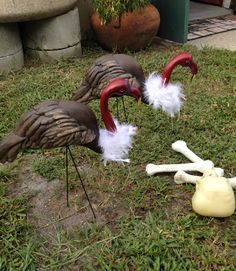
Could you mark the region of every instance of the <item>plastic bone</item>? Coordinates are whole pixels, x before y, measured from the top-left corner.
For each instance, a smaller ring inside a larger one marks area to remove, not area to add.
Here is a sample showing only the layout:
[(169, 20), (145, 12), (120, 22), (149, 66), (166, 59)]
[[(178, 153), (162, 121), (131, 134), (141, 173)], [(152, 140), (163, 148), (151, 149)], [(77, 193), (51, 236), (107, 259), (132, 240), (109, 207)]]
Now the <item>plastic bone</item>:
[(180, 170), (187, 171), (192, 171), (203, 172), (208, 169), (213, 169), (214, 165), (212, 161), (208, 160), (196, 163), (172, 164), (165, 164), (161, 165), (149, 164), (146, 166), (146, 171), (149, 176), (153, 175), (157, 173), (172, 172), (176, 172)]
[[(194, 162), (195, 163), (205, 161), (202, 159), (198, 156), (192, 151), (189, 149), (185, 141), (181, 140), (178, 140), (172, 144), (172, 149), (182, 154), (192, 162)], [(224, 175), (224, 171), (223, 169), (218, 167), (214, 167), (214, 171), (216, 172), (218, 176), (222, 176)]]
[[(189, 174), (183, 171), (183, 170), (179, 170), (174, 176), (174, 180), (176, 184), (182, 184), (187, 183), (196, 184), (197, 180), (201, 179), (202, 177), (202, 176), (198, 176)], [(236, 189), (236, 177), (231, 177), (233, 178), (227, 178), (227, 179), (229, 183), (233, 189)], [(203, 174), (203, 177), (205, 175), (207, 174)], [(209, 177), (209, 174), (208, 175)]]
[(178, 170), (174, 176), (174, 181), (176, 184), (180, 184), (187, 183), (196, 184), (196, 181), (200, 179), (201, 177), (202, 179), (202, 176), (198, 176), (189, 174), (182, 170), (179, 171)]

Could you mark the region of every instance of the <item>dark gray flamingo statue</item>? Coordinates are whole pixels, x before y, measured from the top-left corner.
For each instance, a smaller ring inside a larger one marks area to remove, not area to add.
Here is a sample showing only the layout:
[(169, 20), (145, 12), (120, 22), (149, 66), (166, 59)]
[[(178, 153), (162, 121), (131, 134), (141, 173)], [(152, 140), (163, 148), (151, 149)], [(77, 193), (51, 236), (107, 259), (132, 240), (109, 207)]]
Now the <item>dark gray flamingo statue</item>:
[[(153, 106), (155, 108), (160, 108), (172, 117), (176, 113), (180, 111), (184, 95), (180, 84), (170, 84), (169, 82), (171, 74), (175, 67), (179, 65), (190, 68), (193, 75), (197, 74), (198, 69), (196, 64), (193, 60), (192, 55), (186, 52), (183, 52), (176, 55), (167, 62), (164, 68), (162, 75), (160, 76), (152, 74), (145, 81), (145, 76), (141, 65), (131, 56), (123, 54), (111, 54), (105, 55), (97, 59), (88, 70), (81, 85), (74, 92), (71, 98), (73, 100), (84, 103), (88, 103), (92, 100), (100, 98), (102, 89), (107, 85), (109, 81), (117, 77), (122, 77), (129, 81), (130, 85), (139, 88), (142, 94), (142, 101)], [(123, 98), (122, 101), (124, 106)]]
[[(131, 87), (125, 79), (118, 78), (111, 81), (102, 91), (100, 105), (101, 113), (106, 129), (99, 129), (95, 114), (87, 105), (73, 101), (51, 100), (42, 102), (25, 113), (24, 113), (13, 131), (0, 142), (0, 162), (2, 163), (14, 161), (20, 151), (30, 148), (40, 148), (44, 149), (62, 147), (66, 147), (66, 172), (67, 194), (67, 205), (68, 203), (68, 152), (71, 157), (78, 174), (79, 174), (69, 147), (71, 145), (78, 145), (87, 147), (96, 152), (102, 154), (105, 163), (110, 160), (121, 162), (128, 162), (127, 155), (132, 143), (132, 138), (136, 132), (136, 127), (126, 124), (122, 125), (112, 119), (108, 106), (109, 97), (113, 95), (122, 96), (120, 95), (128, 94), (136, 99), (141, 98), (141, 93), (137, 88)], [(95, 215), (91, 205), (82, 181), (79, 175), (82, 185), (93, 213)]]

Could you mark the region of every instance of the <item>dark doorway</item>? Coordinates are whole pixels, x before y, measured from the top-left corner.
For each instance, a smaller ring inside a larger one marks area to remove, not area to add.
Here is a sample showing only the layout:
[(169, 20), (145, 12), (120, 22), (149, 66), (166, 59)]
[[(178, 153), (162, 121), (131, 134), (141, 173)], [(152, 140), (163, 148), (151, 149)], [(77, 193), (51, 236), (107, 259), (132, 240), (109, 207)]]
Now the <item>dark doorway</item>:
[(199, 2), (211, 4), (222, 6), (223, 2), (223, 0), (195, 0), (195, 2)]

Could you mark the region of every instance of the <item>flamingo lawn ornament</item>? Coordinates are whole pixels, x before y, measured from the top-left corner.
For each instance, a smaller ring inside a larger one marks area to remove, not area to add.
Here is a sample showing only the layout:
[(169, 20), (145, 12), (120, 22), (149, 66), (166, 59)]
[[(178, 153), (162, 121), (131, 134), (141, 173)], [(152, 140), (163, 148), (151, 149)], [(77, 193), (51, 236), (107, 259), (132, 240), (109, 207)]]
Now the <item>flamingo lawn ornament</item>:
[(169, 82), (172, 73), (175, 67), (179, 65), (185, 67), (191, 68), (192, 78), (197, 74), (198, 68), (197, 64), (193, 60), (192, 55), (186, 52), (183, 52), (178, 54), (168, 61), (165, 66), (161, 76), (153, 73), (148, 77), (144, 84), (144, 89), (143, 94), (147, 103), (155, 109), (161, 109), (165, 112), (171, 117), (175, 117), (173, 116), (180, 111), (185, 96), (179, 83), (174, 84)]
[[(178, 65), (190, 68), (193, 76), (198, 72), (197, 64), (193, 60), (192, 55), (186, 52), (182, 52), (173, 57), (166, 65), (161, 76), (151, 74), (146, 81), (145, 76), (141, 66), (133, 57), (123, 54), (111, 54), (105, 55), (97, 59), (88, 70), (82, 83), (74, 92), (71, 99), (79, 102), (86, 103), (90, 102), (91, 100), (100, 98), (102, 89), (107, 85), (109, 81), (117, 77), (122, 77), (128, 80), (131, 86), (139, 88), (142, 93), (142, 101), (153, 106), (155, 108), (160, 108), (170, 116), (173, 117), (175, 113), (179, 113), (184, 95), (179, 84), (174, 85), (169, 83), (172, 71)], [(124, 107), (124, 103), (122, 99), (123, 105)]]
[(130, 95), (137, 99), (141, 98), (141, 93), (137, 88), (131, 87), (125, 79), (121, 78), (117, 78), (110, 82), (102, 92), (100, 104), (101, 113), (106, 129), (99, 129), (95, 114), (87, 105), (73, 101), (51, 100), (42, 102), (25, 113), (24, 113), (13, 131), (0, 142), (0, 163), (11, 162), (16, 159), (18, 153), (23, 150), (30, 148), (40, 148), (44, 149), (62, 147), (66, 147), (66, 172), (67, 194), (67, 205), (68, 203), (68, 152), (71, 157), (84, 190), (94, 216), (95, 215), (76, 166), (69, 147), (71, 145), (80, 145), (89, 148), (98, 153), (102, 153), (103, 158), (105, 163), (110, 160), (121, 162), (130, 162), (126, 159), (129, 150), (132, 144), (132, 139), (136, 132), (136, 127), (126, 124), (122, 125), (112, 119), (108, 106), (109, 97), (114, 94), (120, 96), (126, 94)]

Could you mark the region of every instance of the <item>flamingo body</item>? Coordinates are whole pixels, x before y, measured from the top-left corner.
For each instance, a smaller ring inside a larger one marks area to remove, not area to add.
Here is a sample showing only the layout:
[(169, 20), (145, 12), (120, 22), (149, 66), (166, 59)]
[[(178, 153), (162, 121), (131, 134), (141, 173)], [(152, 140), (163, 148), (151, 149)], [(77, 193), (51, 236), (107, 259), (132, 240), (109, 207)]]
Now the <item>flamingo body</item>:
[(102, 91), (110, 81), (118, 77), (126, 79), (130, 85), (130, 86), (142, 89), (142, 84), (145, 80), (144, 73), (139, 63), (132, 57), (128, 55), (122, 54), (107, 54), (97, 59), (91, 66), (86, 73), (83, 81), (80, 87), (75, 90), (71, 98), (73, 100), (84, 103), (87, 103), (94, 99), (100, 99)]
[(101, 152), (100, 148), (98, 147), (99, 129), (95, 114), (93, 112), (88, 106), (72, 101), (49, 100), (41, 103), (31, 109), (22, 115), (13, 132), (4, 139), (0, 144), (0, 162), (3, 163), (7, 161), (10, 162), (15, 159), (19, 151), (29, 148), (40, 148), (44, 149), (60, 147), (71, 145), (80, 145), (88, 147), (97, 152)]

